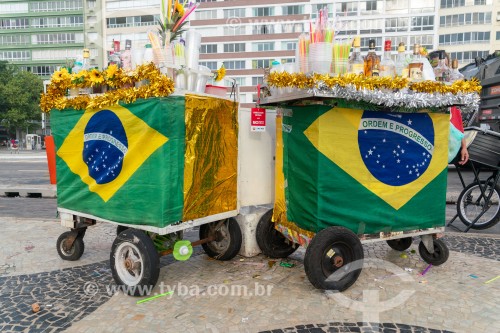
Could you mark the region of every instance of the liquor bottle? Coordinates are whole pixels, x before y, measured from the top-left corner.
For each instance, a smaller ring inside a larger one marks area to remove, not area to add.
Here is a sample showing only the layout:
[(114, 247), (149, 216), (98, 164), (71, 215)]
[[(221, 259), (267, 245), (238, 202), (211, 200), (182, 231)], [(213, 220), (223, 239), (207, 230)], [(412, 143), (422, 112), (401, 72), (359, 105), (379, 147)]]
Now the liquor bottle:
[(395, 67), (396, 75), (406, 78), (409, 76), (408, 68), (409, 60), (406, 54), (405, 49), (405, 45), (402, 41), (398, 46), (398, 53), (397, 58), (395, 63)]
[(132, 68), (132, 64), (131, 45), (131, 40), (128, 40), (127, 38), (125, 45), (125, 51), (121, 54), (120, 58), (123, 70), (131, 70)]
[(349, 73), (358, 74), (364, 74), (364, 61), (361, 55), (360, 48), (360, 38), (361, 37), (357, 36), (354, 38), (353, 45), (353, 50), (350, 60), (349, 58), (348, 71)]
[(382, 77), (392, 77), (392, 79), (395, 75), (395, 62), (392, 60), (391, 55), (391, 42), (390, 40), (386, 40), (384, 46), (384, 53), (382, 58), (380, 62), (380, 71), (379, 75)]
[(418, 44), (414, 44), (413, 53), (413, 55), (411, 61), (408, 66), (409, 70), (409, 77), (411, 81), (415, 82), (422, 81), (423, 79), (423, 66), (424, 66), (422, 57), (420, 53), (420, 45)]
[(445, 51), (439, 51), (439, 58), (437, 66), (434, 68), (434, 72), (436, 80), (437, 81), (444, 82), (448, 82), (449, 80), (450, 70), (446, 63)]
[(458, 61), (457, 59), (453, 59), (452, 64), (452, 70), (449, 77), (449, 82), (452, 83), (458, 80), (462, 80), (464, 79), (464, 75), (459, 72), (458, 67)]
[(111, 52), (110, 53), (108, 64), (108, 66), (112, 64), (116, 64), (119, 67), (121, 67), (120, 50), (120, 41), (114, 41), (113, 39), (113, 51)]
[(365, 76), (373, 76), (373, 70), (376, 64), (378, 66), (380, 65), (380, 57), (376, 54), (375, 49), (375, 40), (370, 38), (369, 43), (369, 51), (364, 60), (364, 72)]

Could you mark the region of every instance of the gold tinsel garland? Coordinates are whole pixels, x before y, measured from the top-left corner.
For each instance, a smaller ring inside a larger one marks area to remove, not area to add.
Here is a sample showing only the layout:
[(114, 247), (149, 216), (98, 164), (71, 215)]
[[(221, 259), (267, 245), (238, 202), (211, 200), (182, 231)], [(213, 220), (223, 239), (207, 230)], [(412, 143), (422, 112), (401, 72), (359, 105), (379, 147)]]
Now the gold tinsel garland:
[[(94, 69), (90, 71), (76, 74), (70, 74), (64, 68), (54, 73), (52, 77), (46, 93), (42, 94), (40, 104), (42, 112), (50, 112), (51, 109), (57, 109), (62, 110), (68, 108), (72, 108), (77, 110), (102, 108), (120, 103), (118, 102), (131, 103), (141, 98), (158, 97), (165, 97), (171, 94), (174, 90), (174, 82), (168, 77), (162, 74), (158, 68), (152, 63), (139, 66), (136, 70), (130, 73), (125, 73), (120, 69), (110, 66), (107, 70), (100, 72)], [(72, 98), (66, 96), (67, 89), (93, 87), (100, 84), (104, 84), (115, 89), (99, 95), (82, 95)], [(149, 84), (137, 88), (128, 86), (143, 80), (149, 81)]]
[(355, 74), (348, 74), (340, 76), (331, 76), (327, 74), (318, 74), (308, 75), (301, 73), (276, 72), (268, 74), (267, 81), (269, 86), (278, 88), (293, 87), (301, 89), (310, 89), (317, 88), (320, 82), (331, 88), (335, 86), (345, 87), (349, 85), (353, 85), (359, 90), (363, 89), (374, 90), (386, 89), (395, 90), (400, 90), (406, 88), (414, 92), (427, 93), (442, 93), (440, 94), (450, 93), (454, 94), (461, 93), (479, 93), (481, 90), (481, 86), (478, 80), (474, 78), (468, 81), (460, 80), (448, 85), (441, 82), (432, 81), (414, 82), (410, 82), (409, 79), (400, 77), (393, 78), (387, 77), (367, 77), (363, 75)]

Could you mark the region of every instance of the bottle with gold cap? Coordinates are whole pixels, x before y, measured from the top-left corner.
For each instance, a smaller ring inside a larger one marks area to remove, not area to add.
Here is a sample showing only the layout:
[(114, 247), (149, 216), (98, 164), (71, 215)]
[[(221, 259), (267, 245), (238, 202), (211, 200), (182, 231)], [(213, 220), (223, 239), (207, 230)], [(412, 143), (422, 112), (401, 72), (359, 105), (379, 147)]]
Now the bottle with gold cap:
[(464, 75), (459, 72), (458, 67), (458, 61), (457, 59), (453, 59), (452, 64), (452, 70), (449, 77), (449, 82), (452, 83), (458, 80), (462, 80), (464, 79)]
[(360, 37), (356, 36), (354, 39), (352, 46), (353, 47), (353, 51), (350, 60), (349, 58), (348, 71), (349, 73), (358, 74), (364, 74), (364, 63), (360, 50)]
[[(375, 39), (370, 39), (369, 42), (369, 50), (364, 60), (364, 72), (365, 76), (378, 76), (379, 72), (380, 61), (380, 57), (376, 54), (376, 50)], [(375, 73), (374, 71), (375, 68)]]
[(85, 70), (89, 70), (90, 68), (90, 50), (86, 48), (84, 49), (83, 50), (83, 58), (82, 69)]
[(401, 76), (405, 78), (407, 78), (409, 74), (408, 69), (409, 60), (406, 54), (406, 50), (404, 42), (400, 42), (398, 46), (398, 54), (396, 59), (395, 66), (396, 75)]
[(420, 44), (414, 44), (412, 60), (408, 66), (409, 70), (409, 77), (411, 81), (415, 82), (422, 81), (424, 80), (423, 75), (423, 67), (424, 65), (422, 57), (420, 53)]

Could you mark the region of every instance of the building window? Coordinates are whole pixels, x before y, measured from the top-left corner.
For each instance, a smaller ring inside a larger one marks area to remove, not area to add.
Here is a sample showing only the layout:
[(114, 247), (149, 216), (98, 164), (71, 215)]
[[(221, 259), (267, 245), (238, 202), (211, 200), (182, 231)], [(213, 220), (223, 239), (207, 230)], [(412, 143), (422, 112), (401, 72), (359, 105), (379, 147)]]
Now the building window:
[(253, 43), (252, 46), (252, 51), (274, 51), (275, 47), (275, 43), (273, 42), (261, 42), (257, 43)]
[[(409, 46), (410, 44), (411, 46), (411, 50), (413, 49), (413, 45), (415, 44), (419, 44), (427, 49), (432, 49), (433, 47), (433, 43), (434, 39), (433, 35), (419, 35), (415, 36), (410, 36)], [(408, 47), (408, 50), (410, 50), (410, 47)]]
[(489, 51), (468, 51), (464, 52), (451, 52), (450, 54), (450, 58), (459, 60), (459, 62), (471, 62), (475, 60), (475, 58), (479, 57), (481, 58), (485, 58), (489, 55)]
[(376, 37), (378, 38), (370, 37), (362, 37), (361, 40), (361, 51), (368, 51), (369, 41), (371, 39), (375, 39), (376, 47), (376, 51), (382, 51), (383, 46), (382, 43), (382, 37)]
[(23, 29), (28, 28), (30, 27), (28, 18), (19, 18), (15, 19), (1, 19), (0, 22), (0, 29)]
[(83, 16), (79, 15), (79, 16), (54, 17), (32, 18), (31, 21), (31, 28), (38, 28), (61, 27), (82, 27), (84, 23)]
[(284, 41), (283, 43), (282, 41), (282, 45), (281, 49), (284, 50), (296, 50), (297, 46), (297, 42), (291, 41)]
[(31, 36), (32, 40), (32, 44), (66, 44), (79, 43), (83, 43), (84, 41), (83, 33), (48, 33), (44, 34), (35, 34)]
[(107, 19), (107, 28), (132, 27), (145, 26), (156, 25), (160, 18), (159, 15), (144, 15), (142, 16), (116, 17), (110, 18)]
[(408, 18), (389, 18), (385, 20), (385, 28), (386, 32), (397, 32), (408, 31)]
[(377, 1), (366, 1), (366, 11), (372, 11), (377, 10)]
[(252, 60), (252, 69), (267, 68), (271, 67), (272, 60), (273, 61), (275, 60), (271, 59), (260, 59), (258, 60)]
[(252, 77), (252, 86), (257, 86), (259, 84), (263, 84), (263, 76), (258, 76), (260, 77)]
[(304, 13), (304, 6), (302, 5), (292, 5), (290, 6), (283, 6), (282, 9), (282, 14), (285, 15), (299, 15)]
[(13, 61), (18, 61), (31, 60), (31, 51), (0, 51), (0, 60)]
[(382, 32), (384, 21), (379, 19), (375, 19), (371, 20), (361, 20), (360, 23), (361, 24), (360, 29), (360, 33), (363, 34), (378, 33), (382, 33)]
[(201, 45), (200, 52), (200, 53), (204, 54), (213, 53), (217, 53), (217, 44), (204, 44), (206, 45)]
[(47, 1), (29, 2), (30, 12), (41, 12), (64, 11), (75, 11), (83, 9), (83, 0), (66, 0), (62, 1)]
[(245, 69), (245, 61), (224, 61), (224, 67), (227, 69), (232, 70), (241, 69)]
[(434, 26), (434, 16), (421, 16), (417, 17), (412, 17), (411, 22), (412, 20), (411, 31), (416, 31), (433, 30)]
[(490, 42), (490, 32), (488, 31), (486, 32), (477, 32), (459, 33), (439, 35), (439, 45), (447, 45), (464, 44), (475, 43)]
[(158, 0), (139, 0), (141, 1), (133, 0), (107, 0), (106, 2), (105, 0), (107, 10), (126, 9), (144, 7), (156, 7), (160, 6), (160, 1)]
[(246, 17), (245, 10), (247, 9), (243, 8), (235, 8), (231, 9), (224, 9), (223, 14), (224, 12), (224, 18), (230, 18), (234, 17), (241, 18)]
[(206, 62), (200, 61), (199, 64), (200, 66), (204, 66), (210, 69), (211, 70), (217, 70), (217, 62), (215, 61), (210, 61)]
[(318, 12), (323, 9), (326, 8), (327, 8), (327, 10), (329, 18), (333, 18), (333, 6), (330, 2), (330, 4), (326, 3), (322, 3), (320, 4), (312, 4), (312, 9), (311, 18), (315, 19), (318, 15)]
[(28, 13), (29, 10), (28, 3), (9, 3), (5, 4), (0, 4), (0, 13), (4, 14), (15, 13)]
[(240, 25), (236, 26), (225, 26), (223, 29), (224, 36), (230, 36), (241, 35), (245, 35), (246, 33), (246, 26)]
[(304, 27), (303, 23), (286, 23), (281, 25), (282, 29), (282, 33), (289, 33), (302, 32), (304, 31)]
[(274, 25), (268, 24), (270, 25), (259, 25), (253, 26), (253, 30), (252, 33), (255, 34), (273, 34), (274, 32)]
[(241, 52), (245, 52), (245, 43), (233, 43), (231, 44), (224, 44), (224, 52), (227, 53)]
[(339, 16), (353, 16), (357, 15), (358, 9), (358, 2), (343, 2), (341, 3), (336, 3), (335, 5), (335, 9)]
[(195, 11), (195, 18), (199, 20), (217, 19), (217, 11), (215, 10), (202, 10), (200, 11)]
[(500, 31), (497, 31), (496, 34), (496, 40), (500, 40)]
[(474, 5), (486, 5), (486, 0), (474, 0)]
[(441, 0), (441, 8), (452, 8), (456, 7), (465, 6), (465, 0)]
[(0, 35), (0, 45), (26, 45), (30, 44), (30, 35), (26, 34), (19, 34), (17, 35)]
[(253, 8), (253, 16), (273, 16), (274, 14), (274, 7), (261, 7), (257, 8)]

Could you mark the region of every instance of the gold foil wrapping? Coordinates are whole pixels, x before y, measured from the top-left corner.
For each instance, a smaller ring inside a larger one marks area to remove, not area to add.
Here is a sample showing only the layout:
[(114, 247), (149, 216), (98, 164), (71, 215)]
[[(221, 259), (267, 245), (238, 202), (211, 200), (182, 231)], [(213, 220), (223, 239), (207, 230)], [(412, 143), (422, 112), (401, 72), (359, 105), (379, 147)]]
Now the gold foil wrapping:
[(301, 234), (310, 238), (314, 237), (314, 233), (303, 229), (287, 219), (287, 212), (285, 194), (285, 178), (283, 170), (283, 148), (284, 146), (282, 132), (282, 116), (278, 113), (276, 117), (276, 141), (275, 164), (275, 200), (273, 212), (273, 222), (280, 224), (289, 229), (288, 234), (296, 239), (299, 239)]
[(183, 217), (184, 221), (203, 217), (237, 209), (237, 173), (238, 135), (237, 114), (238, 104), (224, 99), (186, 94), (185, 107), (185, 123), (186, 127), (185, 140), (184, 193), (184, 204)]

